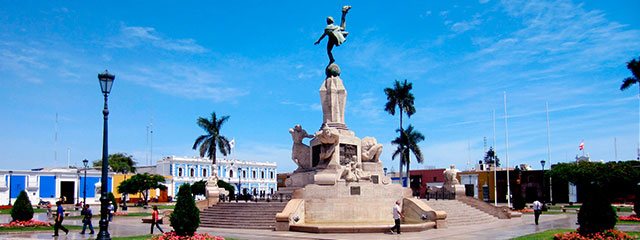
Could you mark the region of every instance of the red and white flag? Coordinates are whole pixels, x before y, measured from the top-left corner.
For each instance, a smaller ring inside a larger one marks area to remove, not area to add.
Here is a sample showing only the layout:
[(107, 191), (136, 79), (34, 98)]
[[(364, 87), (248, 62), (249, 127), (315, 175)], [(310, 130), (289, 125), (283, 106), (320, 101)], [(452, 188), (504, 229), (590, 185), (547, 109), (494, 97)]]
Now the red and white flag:
[(584, 150), (584, 141), (582, 140), (579, 146), (579, 150)]

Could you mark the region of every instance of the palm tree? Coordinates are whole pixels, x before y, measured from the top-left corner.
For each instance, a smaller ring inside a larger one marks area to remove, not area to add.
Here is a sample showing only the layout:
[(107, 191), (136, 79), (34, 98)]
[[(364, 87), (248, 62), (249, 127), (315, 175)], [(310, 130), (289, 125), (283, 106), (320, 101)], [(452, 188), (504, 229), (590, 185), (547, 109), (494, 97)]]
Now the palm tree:
[[(400, 121), (400, 125), (399, 130), (402, 131), (403, 127), (403, 112), (406, 112), (407, 116), (410, 117), (415, 113), (414, 101), (414, 97), (411, 91), (412, 87), (412, 83), (408, 83), (406, 79), (402, 83), (396, 80), (392, 88), (385, 88), (384, 91), (387, 96), (387, 102), (385, 106), (385, 111), (394, 116), (396, 112), (396, 106), (399, 110)], [(399, 174), (402, 182), (402, 174), (403, 164), (405, 163), (403, 154), (401, 156), (399, 166)]]
[(216, 164), (216, 152), (219, 150), (225, 157), (230, 151), (230, 147), (229, 140), (224, 136), (220, 134), (221, 127), (229, 118), (229, 116), (223, 116), (218, 120), (216, 113), (212, 112), (210, 120), (202, 117), (199, 117), (197, 121), (198, 126), (205, 130), (206, 134), (200, 136), (196, 139), (194, 143), (193, 148), (195, 150), (199, 147), (200, 157), (204, 157), (205, 155), (212, 160), (212, 164)]
[(406, 176), (409, 177), (410, 165), (411, 160), (410, 155), (411, 152), (415, 156), (418, 163), (422, 163), (424, 160), (424, 158), (418, 143), (425, 139), (424, 135), (417, 131), (418, 130), (414, 131), (414, 127), (410, 124), (406, 130), (398, 129), (397, 128), (396, 132), (400, 133), (400, 136), (393, 140), (392, 143), (398, 146), (394, 153), (393, 152), (392, 158), (394, 159), (398, 156), (400, 156), (400, 161), (407, 165)]
[(620, 86), (620, 90), (623, 91), (635, 84), (638, 83), (639, 89), (639, 118), (638, 147), (639, 152), (638, 153), (637, 159), (640, 160), (640, 63), (637, 59), (632, 59), (631, 61), (627, 63), (627, 68), (631, 71), (633, 75), (632, 77), (628, 77), (624, 79), (622, 85)]

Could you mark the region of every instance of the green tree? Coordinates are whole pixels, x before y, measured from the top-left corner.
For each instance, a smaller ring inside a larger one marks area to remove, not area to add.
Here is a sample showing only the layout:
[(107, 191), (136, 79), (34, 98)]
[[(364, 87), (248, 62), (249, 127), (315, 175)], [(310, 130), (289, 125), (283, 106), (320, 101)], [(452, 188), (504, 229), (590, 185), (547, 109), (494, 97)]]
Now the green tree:
[(605, 195), (610, 200), (614, 200), (617, 198), (625, 198), (632, 194), (634, 189), (636, 189), (638, 181), (640, 178), (640, 161), (632, 160), (616, 162), (614, 161), (604, 163), (598, 162), (584, 162), (562, 163), (554, 164), (550, 170), (545, 173), (555, 179), (571, 182), (581, 186), (586, 186), (593, 181), (598, 182), (606, 193)]
[(399, 129), (395, 130), (401, 134), (391, 142), (398, 146), (392, 156), (394, 160), (398, 155), (404, 161), (407, 166), (406, 171), (406, 176), (409, 177), (410, 166), (411, 160), (410, 154), (413, 153), (418, 163), (422, 163), (424, 160), (424, 158), (418, 143), (424, 140), (426, 138), (421, 133), (413, 129), (415, 128), (410, 124), (406, 130)]
[(223, 116), (218, 120), (216, 113), (212, 112), (211, 116), (211, 120), (201, 117), (199, 117), (197, 121), (197, 125), (201, 127), (207, 133), (200, 136), (196, 139), (194, 143), (193, 148), (195, 150), (199, 147), (199, 151), (200, 157), (207, 157), (212, 160), (212, 164), (216, 164), (216, 152), (219, 150), (225, 157), (231, 151), (229, 141), (225, 136), (221, 135), (221, 129), (223, 125), (229, 118), (229, 116)]
[(171, 214), (170, 219), (171, 225), (178, 236), (192, 236), (199, 226), (200, 222), (200, 212), (196, 205), (195, 200), (193, 199), (189, 184), (185, 184), (179, 187), (179, 191), (177, 197), (178, 197), (174, 212)]
[[(627, 67), (631, 72), (633, 76), (625, 78), (623, 81), (622, 85), (620, 86), (620, 90), (622, 91), (627, 89), (633, 85), (640, 82), (640, 63), (637, 59), (633, 59), (627, 63)], [(640, 90), (640, 83), (639, 85), (639, 92)]]
[(26, 192), (25, 190), (21, 191), (16, 200), (14, 203), (13, 207), (11, 209), (11, 216), (13, 220), (11, 221), (27, 221), (32, 219), (33, 217), (34, 211), (31, 203)]
[[(385, 88), (384, 91), (387, 97), (387, 102), (385, 105), (385, 111), (394, 116), (396, 112), (396, 106), (399, 110), (400, 124), (399, 128), (402, 133), (403, 129), (403, 112), (405, 112), (409, 118), (415, 113), (414, 101), (414, 97), (411, 92), (412, 88), (412, 83), (408, 83), (406, 79), (402, 83), (397, 80), (394, 83), (393, 88)], [(402, 181), (402, 174), (403, 166), (405, 163), (405, 155), (401, 155), (399, 164), (400, 170), (399, 168), (400, 178)]]
[(158, 188), (163, 190), (167, 188), (162, 184), (165, 180), (163, 176), (155, 174), (142, 173), (144, 174), (137, 174), (126, 180), (121, 182), (117, 188), (119, 192), (123, 193), (132, 194), (141, 193), (143, 196), (144, 204), (147, 205), (149, 192), (148, 190)]
[(204, 180), (199, 180), (201, 181), (197, 181), (192, 184), (191, 185), (191, 191), (194, 196), (199, 195), (206, 195), (206, 186), (207, 182)]
[(126, 210), (126, 200), (128, 195), (131, 194), (135, 194), (139, 191), (138, 190), (135, 186), (133, 186), (132, 182), (128, 179), (123, 181), (117, 186), (117, 191), (121, 194), (125, 196), (123, 199), (124, 199), (123, 204), (123, 210)]
[[(136, 169), (136, 162), (134, 161), (132, 156), (124, 153), (116, 153), (114, 154), (110, 154), (108, 158), (110, 170), (119, 173), (135, 173)], [(92, 162), (93, 167), (98, 167), (98, 168), (102, 167), (102, 160), (96, 160)]]

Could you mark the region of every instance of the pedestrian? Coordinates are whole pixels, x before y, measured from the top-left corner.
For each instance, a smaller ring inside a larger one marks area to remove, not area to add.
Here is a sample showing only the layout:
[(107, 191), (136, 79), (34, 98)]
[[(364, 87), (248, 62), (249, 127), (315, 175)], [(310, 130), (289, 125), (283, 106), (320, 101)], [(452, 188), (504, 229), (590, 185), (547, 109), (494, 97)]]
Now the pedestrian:
[(64, 210), (62, 206), (62, 202), (61, 201), (57, 201), (56, 203), (57, 209), (57, 215), (55, 220), (54, 229), (54, 235), (52, 236), (57, 237), (58, 235), (58, 230), (61, 229), (66, 233), (64, 234), (68, 234), (69, 230), (63, 226), (62, 227), (62, 222), (64, 219)]
[(107, 207), (109, 212), (108, 219), (109, 222), (112, 222), (113, 217), (114, 213), (114, 207), (113, 202), (110, 202), (109, 206)]
[(153, 210), (152, 214), (151, 225), (150, 234), (153, 234), (154, 226), (155, 225), (158, 229), (160, 232), (164, 233), (160, 226), (159, 225), (159, 215), (157, 206), (153, 206)]
[(542, 208), (543, 204), (540, 201), (536, 200), (533, 203), (533, 207), (535, 219), (535, 224), (538, 225), (539, 219), (540, 214), (541, 216)]
[(390, 234), (394, 234), (394, 229), (395, 229), (397, 234), (401, 234), (400, 228), (401, 218), (403, 218), (405, 217), (401, 210), (400, 205), (400, 200), (397, 200), (393, 208), (393, 216), (395, 224), (390, 230)]
[(94, 228), (93, 228), (91, 220), (92, 216), (92, 211), (90, 208), (89, 204), (85, 204), (80, 214), (84, 216), (82, 222), (83, 222), (83, 226), (82, 230), (80, 234), (85, 234), (85, 231), (88, 225), (90, 232), (89, 234), (94, 234)]

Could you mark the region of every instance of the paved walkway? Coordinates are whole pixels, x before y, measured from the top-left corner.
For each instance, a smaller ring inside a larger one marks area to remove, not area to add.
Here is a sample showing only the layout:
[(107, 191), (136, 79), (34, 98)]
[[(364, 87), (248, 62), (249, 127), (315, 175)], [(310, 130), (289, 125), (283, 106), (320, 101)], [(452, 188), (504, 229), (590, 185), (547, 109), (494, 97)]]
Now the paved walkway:
[[(506, 220), (501, 220), (491, 223), (470, 225), (428, 230), (423, 232), (407, 233), (396, 235), (377, 233), (351, 234), (319, 234), (292, 232), (280, 232), (268, 230), (236, 229), (206, 228), (199, 228), (199, 232), (205, 232), (215, 235), (240, 239), (264, 239), (268, 240), (285, 239), (334, 239), (338, 240), (345, 239), (506, 239), (537, 232), (558, 228), (576, 228), (576, 214), (541, 215), (540, 225), (533, 224), (533, 215), (526, 214), (521, 218)], [(121, 236), (131, 236), (148, 234), (150, 225), (142, 224), (139, 217), (116, 217), (108, 229), (112, 237)], [(43, 232), (39, 233), (11, 234), (0, 234), (0, 239), (52, 239), (51, 232)], [(66, 236), (62, 235), (57, 239), (95, 239), (95, 235), (80, 235), (77, 230)], [(640, 231), (640, 225), (626, 225), (618, 227), (625, 231)], [(79, 220), (73, 220), (65, 223), (79, 225)], [(165, 224), (161, 226), (165, 230), (171, 230), (169, 225)], [(93, 222), (97, 232), (97, 221)]]

